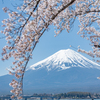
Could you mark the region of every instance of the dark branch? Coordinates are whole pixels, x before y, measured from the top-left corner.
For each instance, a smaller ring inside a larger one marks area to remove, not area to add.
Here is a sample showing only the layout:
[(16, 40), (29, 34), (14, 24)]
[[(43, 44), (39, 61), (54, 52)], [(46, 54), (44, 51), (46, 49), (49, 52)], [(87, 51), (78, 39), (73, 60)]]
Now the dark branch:
[(20, 31), (21, 33), (23, 29), (29, 20), (33, 13), (37, 8), (38, 4), (39, 4), (40, 0), (38, 0), (36, 5), (30, 14), (25, 23), (22, 27), (21, 31)]
[(72, 0), (71, 2), (64, 6), (63, 7), (63, 8), (59, 10), (57, 14), (56, 14), (50, 19), (54, 20), (58, 15), (58, 14), (64, 10), (76, 1), (77, 0)]

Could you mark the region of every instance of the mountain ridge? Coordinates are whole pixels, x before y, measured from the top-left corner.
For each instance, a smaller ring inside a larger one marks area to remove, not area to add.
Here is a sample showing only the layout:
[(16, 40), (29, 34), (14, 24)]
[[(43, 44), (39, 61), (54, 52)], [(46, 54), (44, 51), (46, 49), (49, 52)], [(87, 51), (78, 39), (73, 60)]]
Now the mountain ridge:
[[(48, 71), (49, 71), (53, 69), (55, 65), (56, 67), (57, 65), (56, 69), (57, 68), (60, 70), (65, 70), (72, 67), (77, 67), (77, 63), (79, 67), (83, 67), (87, 66), (87, 68), (95, 68), (100, 69), (100, 65), (90, 60), (78, 53), (70, 49), (64, 49), (66, 50), (61, 50), (57, 52), (43, 60), (38, 62), (39, 63), (36, 63), (29, 67), (31, 68), (28, 69), (37, 70), (40, 68), (43, 68), (45, 65)], [(51, 65), (53, 65), (52, 67), (51, 69)], [(93, 67), (94, 64), (95, 67)], [(92, 63), (92, 67), (91, 65)]]

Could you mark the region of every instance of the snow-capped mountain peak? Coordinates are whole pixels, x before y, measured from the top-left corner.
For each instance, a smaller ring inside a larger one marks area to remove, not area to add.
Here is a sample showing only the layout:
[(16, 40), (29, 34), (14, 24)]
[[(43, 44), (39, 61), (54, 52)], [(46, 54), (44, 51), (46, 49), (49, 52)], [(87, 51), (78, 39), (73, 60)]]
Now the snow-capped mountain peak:
[(45, 59), (29, 67), (31, 68), (28, 69), (37, 70), (41, 68), (45, 68), (49, 71), (53, 69), (54, 70), (55, 69), (59, 70), (63, 70), (68, 69), (72, 67), (76, 67), (89, 68), (93, 68), (100, 69), (99, 66), (100, 68), (100, 65), (99, 65), (96, 63), (90, 60), (78, 53), (70, 49), (65, 49), (67, 50), (61, 50), (52, 55)]

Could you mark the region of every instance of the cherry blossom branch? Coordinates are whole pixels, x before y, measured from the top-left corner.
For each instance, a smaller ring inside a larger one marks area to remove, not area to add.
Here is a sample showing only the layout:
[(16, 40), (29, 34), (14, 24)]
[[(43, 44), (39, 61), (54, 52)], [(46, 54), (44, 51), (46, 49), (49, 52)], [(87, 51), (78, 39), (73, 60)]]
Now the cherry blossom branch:
[(57, 14), (56, 14), (50, 19), (54, 20), (56, 17), (56, 15), (57, 17), (59, 13), (63, 11), (72, 4), (77, 0), (71, 0), (71, 2), (64, 6), (59, 10), (58, 10)]

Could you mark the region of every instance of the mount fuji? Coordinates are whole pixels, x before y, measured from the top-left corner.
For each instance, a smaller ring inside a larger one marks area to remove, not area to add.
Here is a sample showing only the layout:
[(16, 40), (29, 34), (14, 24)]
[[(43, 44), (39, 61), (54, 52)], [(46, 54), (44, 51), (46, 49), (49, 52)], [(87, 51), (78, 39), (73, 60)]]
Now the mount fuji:
[[(35, 64), (34, 64), (27, 69), (26, 74), (25, 72), (23, 87), (24, 85), (24, 92), (25, 94), (42, 93), (61, 93), (72, 91), (78, 91), (95, 92), (100, 92), (100, 80), (97, 79), (98, 76), (100, 76), (100, 65), (90, 60), (78, 53), (70, 49), (66, 49), (68, 50), (61, 50), (52, 55), (45, 59)], [(10, 91), (11, 87), (9, 87), (9, 82), (11, 82), (12, 78), (14, 77), (9, 75), (5, 75), (0, 77), (0, 94), (7, 93)]]
[(95, 63), (92, 61), (88, 59), (76, 52), (70, 49), (66, 49), (68, 50), (61, 50), (47, 58), (29, 67), (31, 68), (28, 69), (37, 70), (42, 68), (46, 68), (49, 72), (51, 70), (55, 70), (59, 71), (68, 69), (74, 67), (89, 68), (93, 68), (100, 69), (100, 65), (99, 65), (96, 63)]

